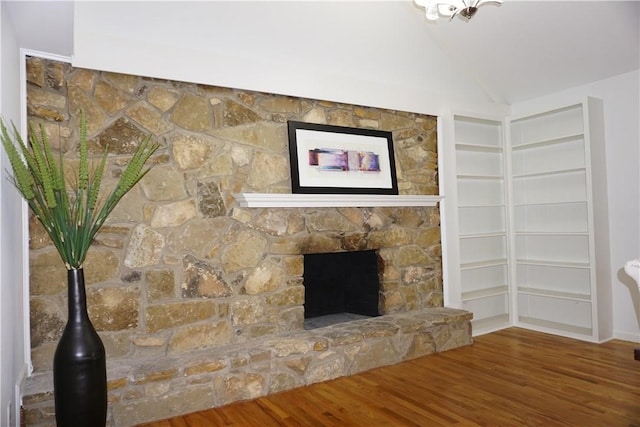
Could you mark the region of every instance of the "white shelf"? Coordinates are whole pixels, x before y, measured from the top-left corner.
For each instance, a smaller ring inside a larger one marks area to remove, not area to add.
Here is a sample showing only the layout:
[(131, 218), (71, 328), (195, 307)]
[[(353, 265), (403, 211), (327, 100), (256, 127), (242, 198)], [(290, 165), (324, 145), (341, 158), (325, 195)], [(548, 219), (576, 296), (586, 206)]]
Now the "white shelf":
[(511, 176), (515, 179), (519, 179), (535, 177), (552, 176), (556, 176), (568, 174), (578, 173), (585, 172), (586, 169), (583, 167), (579, 167), (581, 168), (565, 169), (557, 170), (543, 171), (521, 174), (514, 174)]
[(472, 204), (474, 205), (468, 204), (470, 205), (461, 205), (460, 204), (459, 209), (468, 209), (487, 208), (503, 208), (506, 206), (503, 204)]
[(456, 143), (456, 149), (459, 150), (468, 151), (485, 152), (502, 153), (503, 150), (501, 146), (489, 145), (478, 144), (464, 143)]
[(488, 238), (495, 237), (502, 237), (506, 236), (506, 232), (502, 231), (504, 232), (495, 232), (479, 233), (475, 233), (460, 235), (460, 239), (462, 240), (467, 239)]
[(550, 145), (560, 144), (584, 138), (584, 133), (578, 133), (565, 136), (536, 141), (528, 142), (521, 144), (512, 146), (512, 150), (515, 151), (545, 146)]
[(558, 332), (566, 332), (572, 337), (581, 338), (591, 336), (594, 331), (590, 328), (570, 325), (565, 323), (557, 322), (526, 316), (520, 316), (518, 326), (529, 325), (539, 327), (535, 329), (544, 332), (558, 334)]
[(525, 294), (541, 296), (549, 297), (566, 299), (570, 300), (583, 301), (589, 302), (591, 298), (589, 294), (579, 294), (570, 292), (566, 292), (529, 287), (518, 287), (518, 292)]
[(281, 208), (322, 207), (388, 207), (419, 206), (434, 207), (442, 200), (444, 196), (432, 195), (372, 195), (350, 194), (305, 194), (263, 193), (239, 193), (234, 196), (241, 207), (258, 208), (266, 207)]
[(480, 319), (473, 319), (471, 323), (472, 323), (472, 330), (473, 336), (476, 336), (496, 331), (511, 326), (509, 316), (509, 314), (500, 314), (493, 316)]
[(460, 270), (466, 270), (482, 268), (502, 265), (506, 265), (508, 261), (504, 258), (499, 259), (495, 259), (483, 261), (470, 262), (466, 263), (460, 263)]
[(475, 299), (485, 298), (494, 296), (499, 295), (507, 294), (509, 291), (507, 285), (502, 285), (489, 288), (472, 291), (462, 292), (462, 300), (467, 301)]
[[(587, 202), (586, 197), (584, 199), (572, 200), (556, 200), (550, 201), (528, 202), (513, 203), (512, 206), (517, 207), (526, 208), (530, 207), (541, 208), (545, 208), (554, 210), (575, 208), (586, 209), (587, 207)], [(581, 213), (583, 212), (581, 209)]]
[(517, 236), (524, 236), (522, 237), (531, 236), (543, 237), (550, 236), (560, 236), (564, 237), (571, 236), (581, 236), (588, 237), (589, 233), (586, 231), (526, 231), (520, 231), (516, 230), (514, 234)]
[(515, 203), (512, 205), (515, 207), (540, 206), (558, 206), (580, 204), (586, 205), (587, 200), (572, 200), (570, 201), (559, 201), (537, 202)]
[(490, 175), (470, 174), (461, 174), (456, 176), (459, 179), (467, 179), (488, 180), (503, 180), (504, 178), (503, 176), (499, 175)]
[(516, 262), (517, 264), (530, 265), (535, 265), (557, 267), (584, 268), (588, 268), (590, 267), (589, 263), (574, 262), (564, 261), (536, 260), (530, 259), (517, 259)]

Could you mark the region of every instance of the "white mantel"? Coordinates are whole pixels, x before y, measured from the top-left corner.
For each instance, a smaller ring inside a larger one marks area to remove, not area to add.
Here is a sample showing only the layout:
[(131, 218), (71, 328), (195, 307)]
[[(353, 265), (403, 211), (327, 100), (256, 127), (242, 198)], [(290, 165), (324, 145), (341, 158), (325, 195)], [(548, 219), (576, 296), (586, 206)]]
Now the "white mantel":
[(257, 208), (268, 207), (279, 208), (314, 207), (391, 207), (414, 206), (436, 206), (444, 197), (437, 195), (385, 195), (353, 194), (297, 194), (253, 193), (240, 193), (233, 195), (242, 207)]

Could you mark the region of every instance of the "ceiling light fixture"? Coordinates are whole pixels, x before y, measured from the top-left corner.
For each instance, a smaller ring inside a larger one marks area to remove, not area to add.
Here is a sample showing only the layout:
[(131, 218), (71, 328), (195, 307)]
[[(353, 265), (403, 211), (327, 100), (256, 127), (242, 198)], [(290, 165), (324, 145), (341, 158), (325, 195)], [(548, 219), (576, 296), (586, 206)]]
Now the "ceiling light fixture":
[(440, 16), (448, 18), (451, 20), (458, 15), (467, 21), (471, 19), (476, 13), (479, 7), (487, 3), (491, 3), (499, 5), (502, 4), (502, 0), (414, 0), (417, 5), (425, 8), (426, 14), (426, 18), (433, 21), (439, 19)]

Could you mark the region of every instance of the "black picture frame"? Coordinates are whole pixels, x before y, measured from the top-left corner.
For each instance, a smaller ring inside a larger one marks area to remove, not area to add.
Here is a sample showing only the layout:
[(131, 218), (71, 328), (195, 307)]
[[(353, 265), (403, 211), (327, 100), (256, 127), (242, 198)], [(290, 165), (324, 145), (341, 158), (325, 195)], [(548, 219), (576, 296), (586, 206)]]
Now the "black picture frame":
[(305, 194), (367, 194), (398, 195), (398, 190), (392, 132), (386, 131), (292, 121), (288, 121), (288, 131), (292, 193)]

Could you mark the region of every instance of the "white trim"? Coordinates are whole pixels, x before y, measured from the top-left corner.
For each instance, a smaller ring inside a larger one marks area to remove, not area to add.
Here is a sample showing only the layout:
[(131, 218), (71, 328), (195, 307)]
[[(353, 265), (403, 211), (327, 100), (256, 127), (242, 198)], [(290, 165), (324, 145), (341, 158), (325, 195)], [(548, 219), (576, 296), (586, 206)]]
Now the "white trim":
[(14, 419), (14, 423), (13, 427), (20, 427), (21, 423), (20, 414), (20, 409), (22, 405), (22, 397), (24, 394), (24, 388), (26, 379), (30, 374), (32, 370), (32, 366), (28, 363), (24, 363), (20, 369), (16, 382), (14, 386), (14, 400), (13, 405)]
[[(64, 62), (71, 65), (71, 57), (48, 53), (46, 52), (29, 49), (21, 48), (20, 51), (21, 58), (26, 59), (27, 56), (31, 56), (60, 62)], [(25, 75), (23, 88), (25, 91), (25, 97), (26, 95), (26, 73)], [(24, 60), (22, 65), (26, 71), (26, 64)], [(23, 115), (26, 117), (26, 108)], [(26, 100), (26, 96), (25, 98), (22, 100)]]
[(443, 296), (444, 306), (449, 307), (463, 309), (460, 272), (459, 267), (460, 261), (459, 250), (459, 224), (457, 208), (458, 204), (456, 166), (457, 162), (455, 147), (455, 126), (454, 115), (452, 111), (447, 111), (446, 113), (438, 117), (438, 138), (440, 146), (438, 148), (438, 160), (439, 164), (438, 173), (441, 188), (440, 193), (446, 195), (446, 200), (441, 207), (440, 211), (442, 239)]
[[(22, 310), (23, 344), (24, 364), (27, 365), (27, 372), (29, 376), (33, 372), (33, 368), (30, 344), (31, 340), (30, 333), (30, 314), (29, 293), (30, 285), (29, 280), (30, 276), (29, 257), (29, 232), (28, 228), (29, 220), (28, 204), (23, 200), (21, 200), (21, 222), (22, 226), (21, 235), (22, 235), (20, 247), (22, 251), (22, 272), (24, 270), (22, 288)], [(20, 133), (26, 136), (27, 128), (27, 93), (26, 82), (27, 78), (26, 65), (26, 57), (28, 54), (26, 50), (20, 49)], [(16, 400), (23, 398), (21, 392), (16, 398)]]
[(640, 334), (634, 332), (622, 331), (614, 331), (613, 338), (613, 339), (617, 339), (636, 343), (640, 343)]
[(233, 195), (241, 207), (258, 208), (262, 207), (283, 208), (310, 207), (388, 207), (413, 206), (436, 206), (444, 197), (436, 195), (372, 195), (350, 194), (295, 194), (253, 193), (240, 193)]
[[(28, 228), (29, 220), (29, 209), (27, 203), (23, 200), (21, 204), (22, 226), (22, 240), (21, 245), (23, 264), (22, 268), (24, 272), (22, 285), (23, 293), (22, 304), (23, 317), (24, 355), (25, 373), (21, 373), (20, 381), (22, 382), (20, 389), (21, 392), (26, 377), (31, 375), (33, 371), (33, 366), (31, 358), (30, 333), (30, 326), (29, 281), (30, 274), (29, 259), (29, 232)], [(39, 51), (20, 48), (20, 106), (21, 104), (20, 120), (21, 126), (20, 131), (22, 135), (27, 135), (28, 121), (26, 104), (27, 96), (27, 81), (26, 60), (27, 56), (36, 57), (62, 62), (71, 63), (71, 58)], [(23, 396), (20, 393), (19, 400)], [(17, 390), (18, 384), (15, 385)]]

